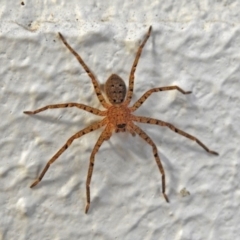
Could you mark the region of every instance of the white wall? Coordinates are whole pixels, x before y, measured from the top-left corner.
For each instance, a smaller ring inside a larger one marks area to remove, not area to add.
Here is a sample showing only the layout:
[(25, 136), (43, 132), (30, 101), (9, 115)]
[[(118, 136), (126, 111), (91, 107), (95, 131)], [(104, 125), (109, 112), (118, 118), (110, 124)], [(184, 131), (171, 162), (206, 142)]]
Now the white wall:
[[(239, 238), (240, 206), (239, 144), (240, 128), (239, 120), (240, 64), (240, 1), (193, 1), (189, 0), (173, 1), (99, 1), (70, 0), (66, 1), (21, 1), (1, 0), (0, 9), (0, 92), (1, 135), (0, 168), (0, 239), (62, 239), (130, 239), (177, 239), (188, 240), (217, 239), (227, 240)], [(153, 94), (135, 114), (158, 118), (172, 123), (197, 137), (212, 149), (220, 153), (219, 158), (209, 154), (195, 143), (167, 129), (155, 126), (139, 124), (152, 138), (156, 144), (166, 172), (167, 193), (171, 203), (166, 203), (161, 193), (161, 178), (150, 148), (138, 137), (133, 138), (130, 134), (115, 134), (98, 152), (91, 186), (92, 202), (88, 215), (84, 215), (85, 201), (85, 183), (90, 153), (101, 131), (94, 132), (79, 139), (52, 165), (41, 183), (33, 189), (28, 188), (51, 157), (72, 134), (100, 118), (80, 110), (72, 109), (50, 110), (35, 116), (24, 115), (22, 111), (31, 110), (53, 103), (80, 102), (95, 107), (100, 107), (89, 78), (77, 61), (59, 39), (57, 32), (61, 32), (91, 68), (100, 83), (104, 84), (111, 73), (118, 73), (127, 83), (131, 66), (138, 47), (151, 24), (153, 32), (145, 47), (136, 72), (135, 90), (133, 100), (137, 100), (147, 89), (160, 86), (177, 85), (194, 93), (186, 96), (174, 91)], [(180, 190), (185, 188), (191, 194), (184, 197)]]

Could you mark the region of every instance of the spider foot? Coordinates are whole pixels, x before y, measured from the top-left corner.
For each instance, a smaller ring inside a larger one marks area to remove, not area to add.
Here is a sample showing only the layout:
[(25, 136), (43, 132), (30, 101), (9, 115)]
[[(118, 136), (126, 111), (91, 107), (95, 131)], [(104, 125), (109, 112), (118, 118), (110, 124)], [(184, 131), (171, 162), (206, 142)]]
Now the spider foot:
[(163, 194), (166, 201), (167, 202), (169, 203), (169, 200), (166, 194), (164, 192)]
[(220, 154), (214, 151), (209, 150), (211, 151), (208, 152), (214, 155), (218, 155), (217, 156)]
[(30, 188), (32, 188), (37, 185), (40, 181), (38, 178), (36, 181), (31, 184)]
[(191, 94), (192, 92), (193, 91), (189, 91), (185, 92), (185, 94)]
[(34, 114), (34, 112), (30, 111), (25, 111), (22, 113), (30, 115)]
[(88, 202), (85, 208), (85, 213), (86, 215), (88, 211), (90, 206), (90, 202), (89, 204)]

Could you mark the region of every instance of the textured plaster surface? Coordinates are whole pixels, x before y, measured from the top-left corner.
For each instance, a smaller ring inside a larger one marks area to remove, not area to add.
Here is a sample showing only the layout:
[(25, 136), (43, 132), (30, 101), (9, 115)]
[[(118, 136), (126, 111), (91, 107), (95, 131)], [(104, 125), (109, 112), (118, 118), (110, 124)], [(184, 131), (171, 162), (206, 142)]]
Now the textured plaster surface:
[[(123, 239), (127, 240), (140, 239), (196, 240), (215, 239), (222, 240), (239, 239), (240, 205), (239, 175), (240, 101), (240, 1), (193, 1), (189, 0), (169, 1), (73, 1), (30, 1), (2, 0), (0, 6), (0, 128), (1, 132), (0, 145), (0, 239), (17, 239), (21, 240), (54, 239), (60, 240), (71, 239)], [(149, 116), (167, 121), (197, 137), (212, 149), (220, 153), (219, 157), (208, 154), (195, 143), (165, 128), (149, 125), (139, 124), (152, 138), (156, 144), (166, 173), (167, 193), (171, 203), (166, 203), (161, 193), (161, 178), (149, 146), (139, 138), (124, 133), (116, 134), (104, 144), (96, 156), (96, 162), (91, 187), (92, 202), (88, 215), (84, 215), (85, 201), (85, 183), (90, 153), (102, 129), (91, 133), (75, 141), (69, 149), (52, 165), (41, 183), (33, 189), (29, 188), (48, 160), (65, 142), (72, 135), (84, 127), (100, 118), (77, 109), (66, 109), (50, 110), (35, 116), (24, 115), (23, 110), (33, 110), (51, 103), (78, 102), (101, 108), (87, 74), (60, 40), (56, 32), (61, 32), (74, 49), (82, 56), (102, 86), (111, 73), (118, 73), (128, 84), (128, 75), (138, 47), (151, 24), (153, 32), (144, 49), (136, 73), (133, 103), (148, 89), (160, 86), (177, 85), (194, 93), (187, 95), (174, 91), (153, 94), (135, 114)]]

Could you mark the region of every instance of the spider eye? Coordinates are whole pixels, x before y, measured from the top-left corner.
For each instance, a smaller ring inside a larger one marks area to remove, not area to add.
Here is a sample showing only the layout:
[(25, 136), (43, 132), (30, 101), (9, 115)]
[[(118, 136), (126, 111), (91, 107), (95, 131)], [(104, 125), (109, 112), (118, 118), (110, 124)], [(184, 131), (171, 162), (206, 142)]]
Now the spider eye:
[(116, 99), (112, 100), (115, 102), (116, 102)]

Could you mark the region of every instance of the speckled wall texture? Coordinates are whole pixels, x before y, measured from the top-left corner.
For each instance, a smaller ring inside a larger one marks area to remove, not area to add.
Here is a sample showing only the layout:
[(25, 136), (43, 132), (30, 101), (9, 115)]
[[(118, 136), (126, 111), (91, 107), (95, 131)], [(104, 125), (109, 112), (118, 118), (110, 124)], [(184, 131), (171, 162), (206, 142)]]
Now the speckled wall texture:
[[(239, 239), (240, 205), (239, 143), (240, 135), (240, 1), (200, 1), (190, 0), (168, 1), (123, 1), (102, 1), (84, 0), (54, 1), (2, 0), (0, 6), (0, 134), (0, 240), (39, 240), (93, 239), (146, 240), (226, 240)], [(85, 187), (90, 155), (96, 141), (103, 129), (96, 130), (75, 141), (48, 170), (41, 183), (32, 189), (28, 188), (51, 157), (63, 146), (67, 139), (86, 126), (103, 118), (74, 108), (49, 110), (33, 116), (24, 115), (23, 111), (36, 109), (49, 104), (72, 102), (82, 103), (103, 110), (96, 96), (90, 79), (82, 67), (62, 42), (58, 35), (60, 31), (68, 42), (81, 56), (94, 73), (102, 89), (109, 76), (115, 72), (128, 84), (129, 74), (137, 49), (152, 24), (152, 33), (143, 51), (136, 70), (134, 92), (131, 106), (145, 91), (156, 87), (177, 85), (192, 94), (184, 95), (177, 91), (156, 92), (136, 111), (135, 115), (152, 117), (169, 122), (198, 138), (211, 149), (219, 152), (219, 156), (210, 155), (196, 143), (164, 127), (146, 124), (137, 124), (154, 140), (166, 174), (166, 192), (171, 202), (167, 204), (161, 192), (161, 177), (150, 146), (137, 136), (126, 133), (113, 134), (112, 138), (103, 144), (96, 156), (91, 188), (91, 204), (88, 214), (84, 213), (86, 201)]]

